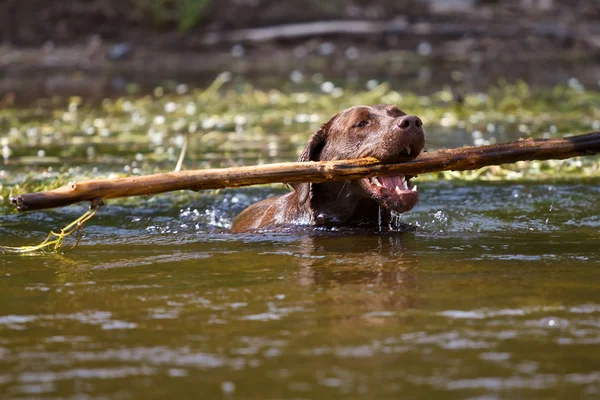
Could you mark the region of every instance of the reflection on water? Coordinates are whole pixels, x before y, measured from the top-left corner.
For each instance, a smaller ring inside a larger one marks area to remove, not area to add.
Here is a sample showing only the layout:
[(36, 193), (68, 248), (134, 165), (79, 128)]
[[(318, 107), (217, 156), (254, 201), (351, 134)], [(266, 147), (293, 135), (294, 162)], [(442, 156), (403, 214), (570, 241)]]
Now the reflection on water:
[[(254, 188), (184, 195), (177, 193), (127, 201), (110, 201), (86, 227), (82, 244), (71, 254), (0, 255), (0, 393), (2, 398), (158, 398), (221, 397), (313, 399), (350, 398), (594, 398), (600, 396), (600, 304), (598, 300), (600, 209), (598, 179), (580, 179), (522, 183), (418, 182), (421, 202), (398, 221), (414, 228), (414, 232), (297, 231), (284, 234), (231, 235), (228, 230), (235, 215), (254, 202), (286, 189)], [(346, 104), (396, 102), (426, 119), (429, 149), (518, 139), (522, 135), (555, 136), (598, 128), (596, 92), (559, 88), (540, 97), (530, 95), (526, 84), (506, 85), (479, 94), (469, 90), (460, 102), (449, 89), (422, 98), (394, 80), (391, 89), (371, 78), (368, 91), (354, 93), (363, 83), (336, 86), (322, 77), (315, 87), (259, 91), (236, 89), (237, 81), (217, 96), (218, 82), (206, 90), (156, 91), (152, 97), (105, 100), (100, 110), (73, 98), (66, 104), (42, 103), (38, 108), (5, 110), (0, 122), (8, 134), (0, 142), (4, 164), (0, 172), (0, 196), (8, 196), (7, 186), (22, 182), (27, 167), (49, 181), (60, 177), (56, 166), (66, 160), (74, 163), (66, 179), (117, 173), (138, 174), (172, 169), (186, 139), (189, 145), (186, 168), (293, 160), (311, 132)], [(8, 214), (6, 201), (0, 210), (0, 245), (31, 245), (82, 214), (87, 205), (23, 214)], [(555, 110), (550, 116), (536, 110)]]
[[(234, 215), (246, 205), (272, 192), (264, 189), (225, 191), (219, 196), (199, 195), (197, 200), (183, 207), (171, 204), (168, 197), (144, 208), (109, 204), (87, 229), (85, 239), (77, 251), (63, 255), (3, 256), (0, 266), (0, 391), (6, 398), (87, 396), (116, 398), (195, 397), (200, 390), (206, 398), (234, 397), (253, 398), (420, 398), (462, 398), (545, 397), (593, 398), (600, 395), (600, 308), (596, 283), (600, 277), (598, 184), (594, 182), (503, 184), (421, 183), (422, 202), (401, 220), (418, 228), (415, 233), (366, 233), (310, 232), (281, 235), (231, 235), (226, 231)], [(30, 243), (46, 231), (76, 216), (83, 208), (78, 206), (49, 212), (1, 216), (1, 243)]]

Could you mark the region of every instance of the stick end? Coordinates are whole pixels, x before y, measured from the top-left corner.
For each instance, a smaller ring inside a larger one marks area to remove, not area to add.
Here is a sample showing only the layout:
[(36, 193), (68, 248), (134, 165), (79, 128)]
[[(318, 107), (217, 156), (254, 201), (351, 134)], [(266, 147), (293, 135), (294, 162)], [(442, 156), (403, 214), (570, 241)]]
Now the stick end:
[(17, 209), (19, 212), (23, 212), (28, 211), (28, 207), (27, 206), (23, 200), (23, 198), (19, 195), (20, 196), (12, 197), (10, 199), (13, 204)]

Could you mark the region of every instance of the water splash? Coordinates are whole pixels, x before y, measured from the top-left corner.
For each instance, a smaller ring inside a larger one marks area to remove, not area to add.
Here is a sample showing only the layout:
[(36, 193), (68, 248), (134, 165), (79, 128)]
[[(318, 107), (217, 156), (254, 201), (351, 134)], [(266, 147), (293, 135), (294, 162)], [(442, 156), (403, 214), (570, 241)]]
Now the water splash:
[(402, 214), (391, 210), (390, 214), (391, 216), (389, 224), (389, 230), (392, 231), (396, 231), (400, 230), (401, 225), (400, 218)]

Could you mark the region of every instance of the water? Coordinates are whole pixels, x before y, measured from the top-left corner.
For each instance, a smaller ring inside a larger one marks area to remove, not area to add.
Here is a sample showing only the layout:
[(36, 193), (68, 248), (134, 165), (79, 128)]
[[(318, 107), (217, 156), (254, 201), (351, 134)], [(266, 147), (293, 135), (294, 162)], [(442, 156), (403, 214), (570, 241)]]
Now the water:
[[(416, 233), (359, 235), (319, 234), (277, 235), (230, 235), (226, 229), (237, 211), (257, 198), (280, 192), (269, 189), (226, 190), (217, 197), (202, 193), (184, 209), (172, 206), (168, 195), (150, 207), (110, 205), (86, 228), (84, 242), (73, 252), (62, 255), (3, 256), (0, 266), (0, 392), (7, 398), (81, 397), (132, 398), (189, 397), (222, 398), (407, 398), (597, 398), (600, 394), (600, 305), (597, 292), (600, 275), (598, 180), (544, 183), (493, 183), (421, 182), (421, 203), (400, 221), (420, 227)], [(3, 244), (27, 244), (84, 210), (80, 206), (40, 213), (2, 216), (0, 231)]]
[[(536, 166), (525, 170), (530, 180), (509, 180), (521, 172), (493, 175), (500, 181), (434, 181), (417, 177), (421, 203), (397, 220), (417, 228), (411, 233), (308, 232), (236, 235), (228, 233), (233, 217), (251, 203), (287, 190), (273, 187), (172, 194), (109, 202), (85, 227), (82, 243), (71, 253), (26, 255), (0, 254), (0, 398), (162, 398), (395, 399), (600, 398), (600, 249), (600, 217), (598, 157)], [(67, 181), (118, 174), (136, 175), (174, 169), (184, 142), (189, 144), (183, 168), (201, 168), (293, 160), (313, 130), (347, 105), (393, 102), (426, 120), (427, 149), (513, 140), (522, 136), (551, 137), (599, 129), (598, 92), (558, 88), (539, 96), (523, 83), (468, 94), (460, 105), (445, 90), (425, 97), (382, 86), (358, 93), (345, 88), (342, 98), (300, 87), (265, 91), (233, 87), (180, 94), (156, 90), (153, 96), (105, 100), (91, 107), (79, 98), (48, 101), (24, 108), (0, 109), (0, 245), (31, 245), (83, 214), (87, 204), (16, 215), (7, 200), (11, 188), (35, 190), (55, 180)]]

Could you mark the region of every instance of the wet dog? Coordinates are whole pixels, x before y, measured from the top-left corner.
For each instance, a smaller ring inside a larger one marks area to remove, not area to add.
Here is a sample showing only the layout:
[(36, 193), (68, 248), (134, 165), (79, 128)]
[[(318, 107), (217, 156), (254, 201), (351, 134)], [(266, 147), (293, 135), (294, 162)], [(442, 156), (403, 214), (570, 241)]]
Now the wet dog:
[[(306, 226), (376, 228), (391, 221), (394, 213), (403, 213), (413, 208), (418, 201), (418, 193), (409, 176), (398, 175), (394, 176), (381, 176), (342, 182), (318, 183), (305, 183), (292, 185), (294, 190), (288, 194), (263, 200), (246, 208), (233, 220), (232, 232), (279, 231), (291, 226)], [(372, 157), (388, 163), (407, 161), (416, 157), (424, 147), (424, 133), (421, 120), (415, 116), (406, 114), (394, 105), (379, 104), (371, 106), (356, 106), (338, 113), (313, 134), (299, 158), (298, 162), (339, 160)]]

